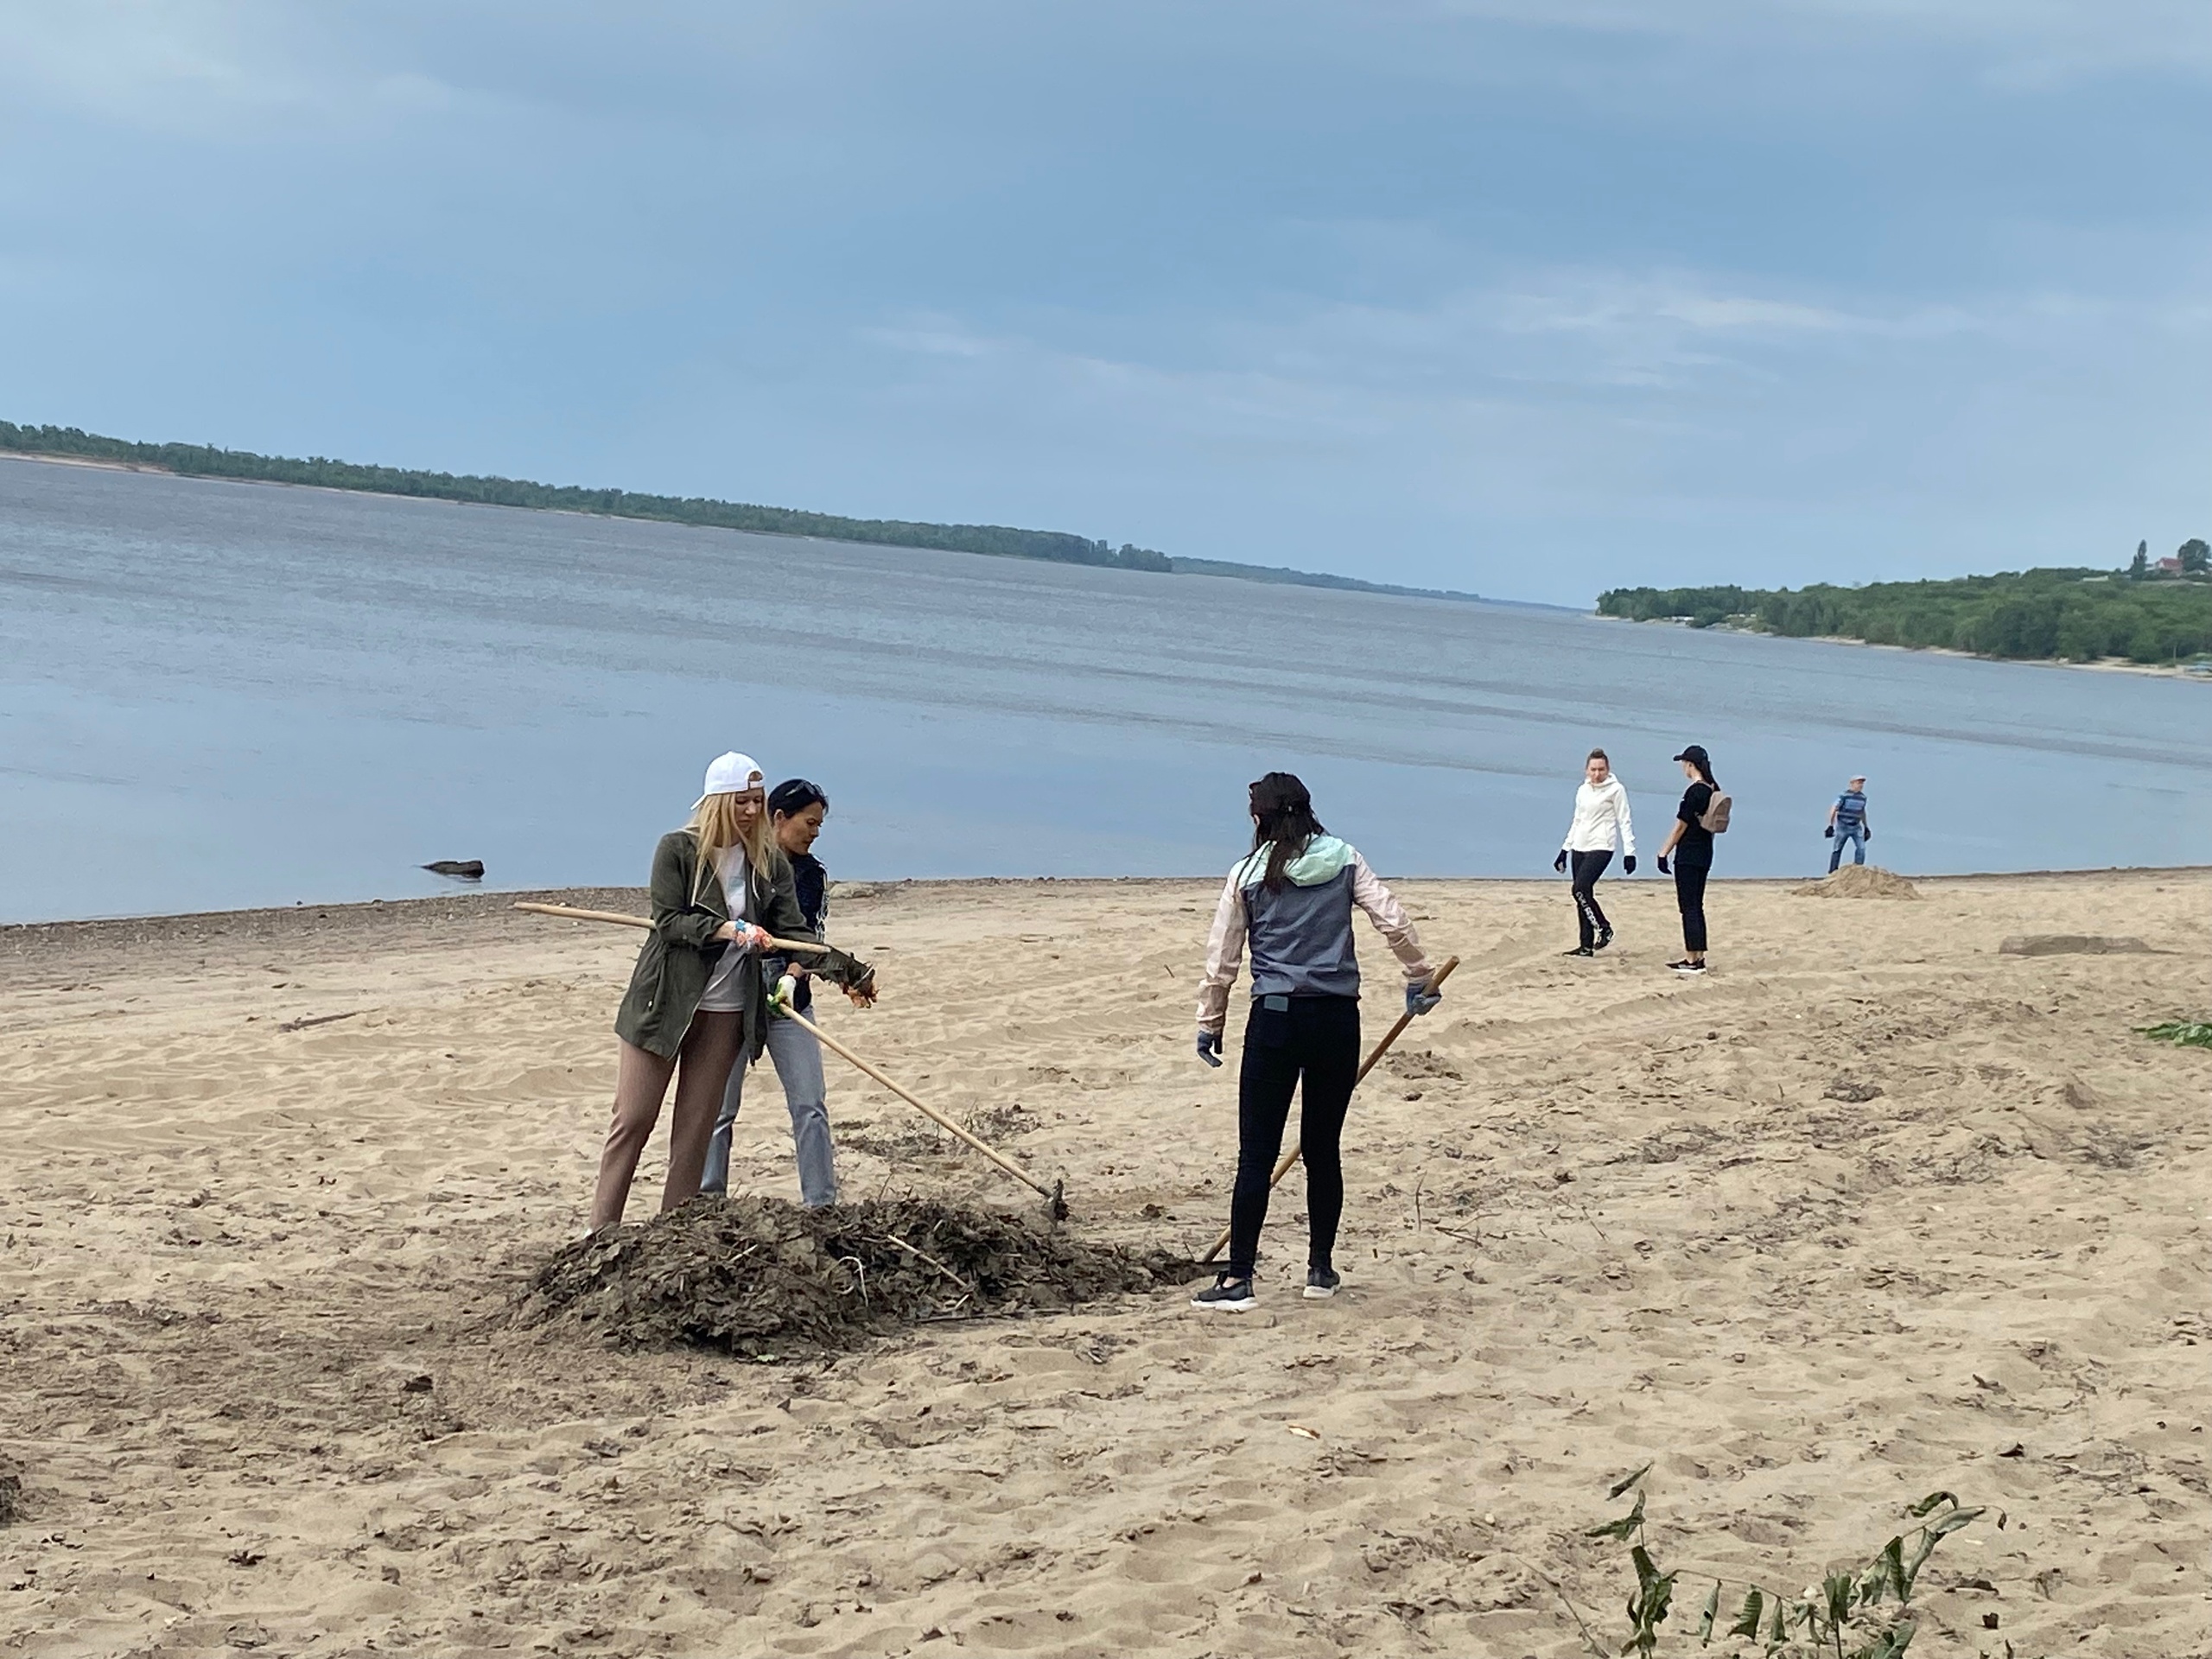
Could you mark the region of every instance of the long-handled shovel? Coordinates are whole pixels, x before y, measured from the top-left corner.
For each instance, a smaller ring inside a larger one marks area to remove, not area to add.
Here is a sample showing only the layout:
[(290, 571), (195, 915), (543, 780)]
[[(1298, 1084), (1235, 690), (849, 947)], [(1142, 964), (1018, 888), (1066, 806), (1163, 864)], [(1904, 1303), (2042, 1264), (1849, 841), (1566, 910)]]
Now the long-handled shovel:
[[(1409, 1012), (1401, 1015), (1367, 1057), (1355, 1077), (1355, 1089), (1380, 1060), (1416, 1016)], [(1269, 1180), (1270, 1190), (1280, 1183), (1300, 1160), (1302, 1147), (1294, 1144), (1281, 1154)], [(1448, 957), (1427, 982), (1427, 990), (1437, 992), (1459, 963), (1458, 957)], [(1211, 1263), (1229, 1244), (1231, 1232), (1225, 1228), (1200, 1261), (1204, 1263)]]
[[(513, 910), (570, 919), (585, 920), (647, 929), (654, 925), (650, 918), (625, 913), (607, 912), (535, 902), (518, 901), (511, 906)], [(770, 937), (767, 943), (772, 950), (785, 953), (798, 951), (820, 954), (830, 951), (833, 948), (816, 941), (788, 940)]]

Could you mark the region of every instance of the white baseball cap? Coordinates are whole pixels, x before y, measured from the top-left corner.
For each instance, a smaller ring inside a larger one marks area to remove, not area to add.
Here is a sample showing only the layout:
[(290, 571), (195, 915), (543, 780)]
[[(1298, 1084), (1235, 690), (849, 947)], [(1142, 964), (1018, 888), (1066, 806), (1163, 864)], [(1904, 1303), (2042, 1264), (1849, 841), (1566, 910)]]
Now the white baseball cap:
[(763, 784), (765, 774), (750, 755), (734, 751), (723, 753), (712, 761), (706, 770), (702, 795), (694, 804), (694, 810), (715, 795), (741, 792)]

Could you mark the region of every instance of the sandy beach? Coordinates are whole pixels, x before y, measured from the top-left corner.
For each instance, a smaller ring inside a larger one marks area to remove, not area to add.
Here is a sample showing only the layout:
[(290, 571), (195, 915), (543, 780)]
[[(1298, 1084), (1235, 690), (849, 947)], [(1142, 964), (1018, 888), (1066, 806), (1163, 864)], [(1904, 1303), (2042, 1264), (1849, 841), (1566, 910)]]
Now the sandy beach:
[[(1464, 958), (1447, 999), (1363, 1088), (1346, 1133), (1345, 1295), (1302, 1303), (1302, 1187), (1283, 1187), (1264, 1244), (1258, 1313), (1204, 1318), (1165, 1289), (1055, 1316), (930, 1325), (836, 1360), (751, 1363), (700, 1351), (624, 1352), (507, 1316), (534, 1268), (581, 1230), (613, 1083), (612, 1014), (636, 935), (509, 913), (506, 896), (0, 930), (1, 1453), (21, 1471), (22, 1515), (0, 1531), (0, 1655), (497, 1654), (1575, 1655), (1624, 1639), (1624, 1549), (1582, 1533), (1621, 1511), (1605, 1487), (1649, 1461), (1653, 1552), (1685, 1573), (1664, 1652), (1687, 1651), (1708, 1573), (1797, 1588), (1869, 1556), (1938, 1488), (1993, 1513), (1944, 1542), (1923, 1584), (1920, 1655), (2199, 1656), (2212, 1652), (2211, 1328), (2204, 1197), (2212, 1188), (2212, 1053), (2150, 1043), (2130, 1028), (2209, 1010), (2212, 871), (1922, 880), (1917, 901), (1812, 899), (1785, 883), (1715, 883), (1713, 976), (1686, 984), (1661, 970), (1679, 940), (1663, 882), (1608, 881), (1619, 945), (1576, 962), (1565, 882), (1400, 882), (1433, 950)], [(913, 883), (841, 899), (836, 936), (881, 965), (880, 1007), (828, 1011), (831, 1027), (956, 1116), (1019, 1103), (1007, 1148), (1066, 1187), (1082, 1236), (1200, 1252), (1224, 1221), (1235, 1148), (1235, 1066), (1207, 1072), (1189, 1049), (1211, 881)], [(830, 1101), (846, 1190), (1020, 1206), (1022, 1195), (974, 1158), (915, 1141), (912, 1113), (833, 1061)], [(764, 1069), (738, 1130), (733, 1187), (797, 1198), (781, 1095)], [(2142, 953), (2004, 955), (2009, 935), (2139, 938)], [(1385, 951), (1362, 925), (1371, 1039), (1397, 1010)], [(632, 1220), (657, 1196), (664, 1136), (641, 1171)], [(594, 891), (569, 902), (638, 911), (637, 893)]]

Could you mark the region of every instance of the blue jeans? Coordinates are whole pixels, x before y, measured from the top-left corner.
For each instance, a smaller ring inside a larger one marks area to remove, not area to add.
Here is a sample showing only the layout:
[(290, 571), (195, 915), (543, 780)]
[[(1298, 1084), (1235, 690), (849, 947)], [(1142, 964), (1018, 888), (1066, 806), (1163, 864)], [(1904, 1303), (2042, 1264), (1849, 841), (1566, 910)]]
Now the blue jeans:
[(1864, 865), (1866, 861), (1866, 832), (1863, 825), (1838, 826), (1833, 841), (1829, 867), (1831, 874), (1838, 868), (1846, 843), (1852, 843), (1854, 864)]
[[(802, 1203), (814, 1209), (835, 1204), (837, 1195), (833, 1147), (826, 1111), (826, 1090), (821, 1046), (810, 1032), (791, 1019), (772, 1014), (766, 1035), (766, 1049), (785, 1092), (798, 1167)], [(727, 1192), (733, 1128), (740, 1111), (748, 1066), (741, 1062), (731, 1073), (709, 1146), (701, 1188), (702, 1192)]]

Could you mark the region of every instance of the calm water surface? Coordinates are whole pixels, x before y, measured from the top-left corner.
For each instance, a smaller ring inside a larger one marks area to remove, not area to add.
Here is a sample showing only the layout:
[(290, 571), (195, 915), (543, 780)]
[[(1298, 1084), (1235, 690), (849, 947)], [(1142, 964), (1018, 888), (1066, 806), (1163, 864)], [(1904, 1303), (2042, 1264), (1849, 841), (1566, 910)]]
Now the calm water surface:
[(1214, 873), (1243, 839), (1243, 784), (1270, 766), (1303, 773), (1328, 821), (1388, 874), (1548, 874), (1586, 749), (1602, 744), (1630, 788), (1649, 860), (1680, 792), (1673, 752), (1702, 741), (1738, 805), (1719, 872), (1771, 876), (1825, 868), (1820, 823), (1847, 774), (1868, 774), (1878, 861), (1909, 873), (2202, 861), (2212, 816), (2212, 686), (1617, 623), (1558, 613), (1114, 572), (520, 512), (0, 461), (0, 919), (35, 919), (410, 895), (444, 887), (413, 867), (434, 858), (483, 858), (492, 887), (642, 881), (654, 836), (682, 820), (709, 757), (733, 746), (825, 785), (835, 809), (820, 850), (841, 877)]

